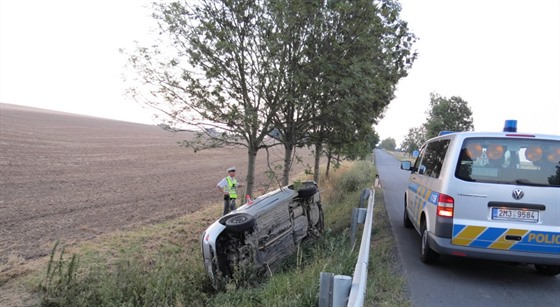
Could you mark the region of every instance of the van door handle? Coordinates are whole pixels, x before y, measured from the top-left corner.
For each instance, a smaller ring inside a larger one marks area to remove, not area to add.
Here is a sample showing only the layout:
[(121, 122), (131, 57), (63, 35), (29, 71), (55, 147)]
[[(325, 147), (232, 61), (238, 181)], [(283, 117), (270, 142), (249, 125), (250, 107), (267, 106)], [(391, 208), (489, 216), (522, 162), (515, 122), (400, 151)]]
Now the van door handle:
[(515, 241), (521, 241), (522, 237), (517, 235), (506, 235), (505, 238), (506, 240)]

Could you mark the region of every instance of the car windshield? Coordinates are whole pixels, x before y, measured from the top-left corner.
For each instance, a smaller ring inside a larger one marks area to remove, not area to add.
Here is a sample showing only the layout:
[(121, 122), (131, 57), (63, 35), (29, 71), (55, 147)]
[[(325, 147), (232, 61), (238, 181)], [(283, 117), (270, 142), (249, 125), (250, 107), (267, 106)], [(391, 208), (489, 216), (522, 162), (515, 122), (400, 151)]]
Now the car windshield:
[(469, 138), (464, 141), (455, 174), (456, 177), (462, 180), (475, 182), (494, 183), (537, 186), (560, 187), (560, 141), (519, 138)]

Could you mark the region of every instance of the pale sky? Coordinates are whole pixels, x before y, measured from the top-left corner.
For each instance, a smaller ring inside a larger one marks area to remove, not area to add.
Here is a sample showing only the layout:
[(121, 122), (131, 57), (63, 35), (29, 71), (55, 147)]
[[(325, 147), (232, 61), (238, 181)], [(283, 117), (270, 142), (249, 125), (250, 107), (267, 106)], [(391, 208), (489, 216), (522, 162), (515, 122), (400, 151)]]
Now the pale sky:
[[(382, 139), (393, 136), (399, 145), (409, 128), (420, 126), (424, 121), (431, 91), (446, 97), (459, 96), (467, 101), (473, 112), (475, 131), (501, 131), (505, 119), (517, 119), (520, 132), (560, 134), (560, 0), (535, 0), (531, 1), (509, 0), (402, 0), (401, 18), (409, 22), (409, 27), (420, 39), (415, 46), (419, 55), (408, 76), (400, 81), (396, 95), (380, 124), (375, 127)], [(23, 105), (142, 123), (155, 124), (160, 123), (152, 118), (152, 111), (142, 107), (124, 96), (125, 88), (121, 76), (125, 58), (118, 52), (118, 48), (130, 48), (135, 40), (148, 42), (152, 26), (148, 0), (48, 0), (0, 0), (0, 102)]]

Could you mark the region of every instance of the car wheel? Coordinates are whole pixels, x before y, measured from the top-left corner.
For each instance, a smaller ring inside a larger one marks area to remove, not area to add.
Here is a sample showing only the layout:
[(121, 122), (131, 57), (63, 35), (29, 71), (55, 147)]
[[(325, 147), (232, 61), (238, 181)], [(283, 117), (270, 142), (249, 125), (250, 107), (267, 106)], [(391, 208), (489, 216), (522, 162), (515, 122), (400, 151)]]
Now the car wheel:
[(317, 186), (313, 185), (312, 186), (308, 186), (298, 189), (298, 197), (303, 198), (308, 198), (312, 196), (316, 193), (317, 193)]
[(412, 228), (413, 226), (413, 225), (409, 217), (407, 210), (406, 201), (406, 197), (405, 199), (404, 211), (403, 218), (403, 224), (405, 228)]
[(236, 232), (242, 232), (249, 229), (253, 228), (255, 224), (255, 219), (252, 215), (245, 213), (238, 213), (236, 214), (228, 215), (222, 223), (230, 230)]
[(560, 274), (560, 266), (544, 265), (535, 265), (537, 264), (534, 265), (536, 270), (539, 274), (550, 276), (555, 276), (559, 274)]
[(425, 263), (430, 264), (434, 263), (438, 260), (439, 256), (439, 254), (434, 251), (429, 245), (428, 238), (428, 233), (425, 220), (424, 222), (423, 220), (421, 227), (422, 242), (421, 247), (421, 261)]
[[(308, 213), (306, 214), (309, 218), (309, 230), (308, 234), (314, 238), (320, 238), (324, 228), (324, 215), (321, 204), (317, 202), (316, 207), (317, 205), (317, 212), (314, 212), (313, 210), (309, 209)], [(315, 213), (311, 213), (312, 211)]]

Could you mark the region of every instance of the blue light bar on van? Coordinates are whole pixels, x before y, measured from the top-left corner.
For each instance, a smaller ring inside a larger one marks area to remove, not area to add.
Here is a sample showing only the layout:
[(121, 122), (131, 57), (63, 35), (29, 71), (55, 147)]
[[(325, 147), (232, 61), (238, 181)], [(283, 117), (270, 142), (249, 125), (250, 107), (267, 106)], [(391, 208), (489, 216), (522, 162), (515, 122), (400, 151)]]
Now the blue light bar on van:
[(517, 132), (517, 120), (506, 120), (504, 126), (503, 132)]
[(440, 131), (438, 135), (439, 136), (445, 135), (449, 134), (456, 133), (455, 131)]

